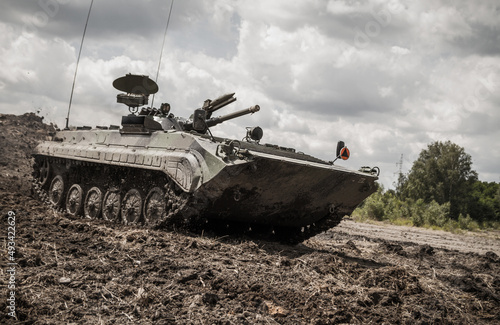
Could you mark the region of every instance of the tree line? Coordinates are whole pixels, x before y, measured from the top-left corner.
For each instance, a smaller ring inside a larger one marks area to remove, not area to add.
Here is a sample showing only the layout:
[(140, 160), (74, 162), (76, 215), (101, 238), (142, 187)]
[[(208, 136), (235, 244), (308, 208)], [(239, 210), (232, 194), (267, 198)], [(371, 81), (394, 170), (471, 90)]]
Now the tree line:
[(365, 219), (386, 220), (394, 223), (401, 224), (442, 228), (447, 230), (460, 229), (474, 230), (484, 228), (491, 228), (500, 229), (500, 184), (493, 182), (483, 182), (479, 180), (477, 172), (472, 169), (472, 158), (463, 148), (449, 141), (443, 142), (437, 141), (430, 144), (422, 151), (407, 174), (399, 173), (395, 188), (386, 191), (379, 185), (378, 191), (365, 200), (352, 215), (359, 219)]

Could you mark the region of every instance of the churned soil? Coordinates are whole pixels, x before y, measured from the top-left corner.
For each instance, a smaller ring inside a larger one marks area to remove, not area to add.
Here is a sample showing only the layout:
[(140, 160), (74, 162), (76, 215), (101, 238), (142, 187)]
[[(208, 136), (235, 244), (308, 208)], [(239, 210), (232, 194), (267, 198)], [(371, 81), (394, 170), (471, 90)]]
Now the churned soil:
[(239, 236), (219, 236), (212, 234), (195, 234), (138, 228), (96, 220), (80, 219), (51, 209), (32, 197), (30, 188), (31, 152), (37, 142), (45, 137), (52, 128), (32, 113), (19, 116), (0, 115), (0, 150), (0, 197), (2, 238), (1, 261), (7, 261), (7, 211), (16, 213), (15, 294), (16, 320), (8, 315), (7, 303), (9, 278), (6, 263), (2, 263), (0, 278), (0, 323), (49, 324), (365, 324), (373, 323), (400, 324), (500, 324), (500, 241), (497, 233), (478, 235), (458, 235), (413, 228), (382, 225), (369, 225), (346, 220), (337, 227), (297, 245), (287, 245)]

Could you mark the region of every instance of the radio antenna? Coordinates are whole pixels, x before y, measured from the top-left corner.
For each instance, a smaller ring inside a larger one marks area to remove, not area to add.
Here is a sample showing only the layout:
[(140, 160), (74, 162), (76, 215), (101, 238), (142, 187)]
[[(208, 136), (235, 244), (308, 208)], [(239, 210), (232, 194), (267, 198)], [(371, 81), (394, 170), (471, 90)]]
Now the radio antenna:
[[(169, 13), (165, 30), (159, 59), (157, 71), (155, 80), (156, 84), (158, 80), (158, 77), (161, 65), (162, 56), (164, 48), (166, 36), (170, 20), (173, 6), (174, 0), (171, 0), (171, 3)], [(152, 109), (153, 107), (155, 95), (155, 94), (153, 94), (151, 104)]]
[(93, 3), (94, 0), (91, 0), (91, 1), (86, 21), (81, 42), (78, 56), (74, 75), (73, 83), (71, 91), (70, 99), (69, 104), (68, 111), (66, 119), (66, 124), (65, 129), (68, 130), (69, 128), (69, 120), (70, 112), (72, 101), (74, 90), (76, 79), (79, 63), (83, 45), (84, 40), (88, 23)]

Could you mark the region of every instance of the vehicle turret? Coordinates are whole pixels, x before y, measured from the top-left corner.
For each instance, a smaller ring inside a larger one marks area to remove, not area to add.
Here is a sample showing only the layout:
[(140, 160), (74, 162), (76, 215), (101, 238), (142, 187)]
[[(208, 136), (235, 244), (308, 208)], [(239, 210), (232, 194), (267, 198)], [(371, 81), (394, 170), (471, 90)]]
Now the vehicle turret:
[(148, 104), (149, 95), (157, 92), (158, 88), (157, 84), (147, 76), (127, 74), (126, 76), (118, 78), (113, 82), (113, 86), (117, 89), (126, 92), (126, 94), (117, 94), (117, 102), (128, 106), (131, 114), (122, 118), (122, 133), (148, 133), (159, 130), (168, 130), (175, 129), (185, 131), (195, 131), (199, 133), (205, 134), (209, 128), (228, 120), (237, 118), (248, 114), (252, 114), (260, 110), (260, 105), (255, 105), (242, 110), (217, 117), (211, 117), (214, 112), (237, 100), (234, 93), (223, 95), (213, 100), (209, 99), (205, 100), (202, 108), (195, 109), (193, 115), (188, 119), (177, 117), (170, 113), (170, 104), (166, 103), (162, 103), (159, 109), (152, 107), (142, 108), (139, 113), (139, 107)]

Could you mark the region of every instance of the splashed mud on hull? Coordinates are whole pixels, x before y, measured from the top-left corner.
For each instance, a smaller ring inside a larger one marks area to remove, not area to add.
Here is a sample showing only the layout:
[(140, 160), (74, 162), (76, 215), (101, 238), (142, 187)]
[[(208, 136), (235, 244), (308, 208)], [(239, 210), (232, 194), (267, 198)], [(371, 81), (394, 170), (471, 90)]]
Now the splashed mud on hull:
[(206, 215), (210, 218), (230, 220), (252, 223), (296, 227), (303, 227), (318, 221), (331, 214), (342, 214), (349, 215), (361, 201), (375, 191), (374, 178), (361, 173), (350, 171), (340, 167), (286, 160), (267, 157), (260, 157), (246, 166), (231, 166), (221, 172), (208, 183), (201, 187), (198, 195), (210, 198), (213, 202), (206, 211)]

